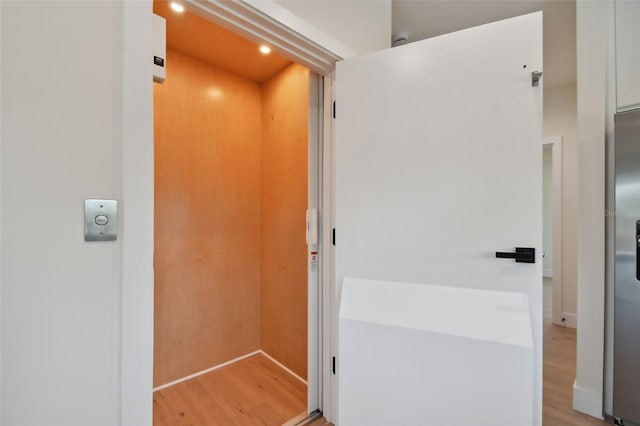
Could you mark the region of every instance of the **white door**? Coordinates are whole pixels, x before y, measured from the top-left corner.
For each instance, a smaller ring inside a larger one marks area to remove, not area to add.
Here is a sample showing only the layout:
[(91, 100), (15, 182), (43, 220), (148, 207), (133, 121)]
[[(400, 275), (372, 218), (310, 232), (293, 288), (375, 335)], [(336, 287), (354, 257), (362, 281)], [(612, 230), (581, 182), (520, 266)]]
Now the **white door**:
[[(534, 424), (541, 425), (542, 343), (542, 204), (541, 175), (542, 85), (532, 86), (532, 71), (542, 71), (542, 15), (538, 12), (339, 62), (336, 75), (336, 248), (336, 283), (338, 296), (343, 277), (422, 283), (527, 293), (531, 304), (534, 348)], [(514, 252), (516, 247), (530, 247), (536, 250), (536, 263), (518, 263), (510, 259), (496, 258), (496, 252)]]

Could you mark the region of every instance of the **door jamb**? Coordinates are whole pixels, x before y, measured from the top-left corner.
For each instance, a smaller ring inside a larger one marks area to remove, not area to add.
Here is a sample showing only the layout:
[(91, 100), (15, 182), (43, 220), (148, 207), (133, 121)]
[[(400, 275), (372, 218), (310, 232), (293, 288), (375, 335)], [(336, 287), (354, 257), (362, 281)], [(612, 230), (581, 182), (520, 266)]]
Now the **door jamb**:
[[(322, 295), (321, 291), (323, 258), (325, 247), (321, 238), (322, 225), (318, 220), (315, 227), (318, 234), (316, 242), (307, 241), (308, 258), (307, 262), (308, 286), (308, 307), (307, 374), (307, 415), (322, 408), (321, 396), (322, 392), (322, 366), (320, 362), (322, 358)], [(309, 89), (308, 172), (308, 211), (315, 210), (321, 213), (323, 204), (322, 195), (323, 191), (322, 178), (322, 152), (323, 142), (322, 138), (323, 110), (323, 88), (322, 84), (323, 78), (316, 73), (309, 71)], [(307, 220), (307, 230), (311, 232), (311, 226), (315, 225)]]
[[(0, 55), (0, 149), (2, 145), (2, 114), (1, 110), (2, 88), (2, 80), (1, 76), (2, 64), (2, 55)], [(2, 298), (2, 263), (0, 259), (0, 328), (1, 330), (2, 314), (1, 304)], [(1, 154), (0, 156), (0, 224), (2, 223), (1, 219), (2, 203), (2, 187), (1, 183), (2, 179), (2, 169)], [(2, 363), (1, 361), (2, 347), (2, 340), (0, 337), (0, 383), (2, 383), (1, 367)], [(0, 386), (0, 413), (2, 412), (2, 386)], [(2, 20), (2, 2), (0, 2), (0, 23)], [(0, 243), (2, 240), (2, 228), (0, 225)], [(2, 244), (0, 244), (0, 258), (1, 260), (2, 248)], [(2, 425), (2, 418), (1, 413), (0, 416), (0, 426)], [(0, 46), (2, 37), (0, 32)]]
[(121, 426), (152, 425), (153, 351), (153, 301), (154, 199), (153, 172), (154, 162), (152, 66), (149, 59), (152, 55), (152, 1), (140, 1), (122, 2), (121, 29), (122, 62), (120, 79), (121, 91), (120, 105), (121, 119), (121, 167), (120, 196), (122, 201), (120, 227), (121, 263), (120, 340), (120, 381), (119, 398)]
[(552, 321), (554, 324), (571, 327), (575, 327), (575, 322), (567, 319), (562, 310), (563, 302), (562, 256), (562, 185), (563, 181), (562, 176), (562, 136), (554, 136), (543, 138), (543, 146), (551, 146), (552, 152), (552, 222), (553, 229), (552, 246), (552, 266), (553, 270), (552, 281)]
[(337, 377), (333, 371), (333, 357), (337, 355), (338, 331), (337, 333), (339, 296), (336, 292), (335, 277), (335, 249), (332, 239), (332, 230), (335, 225), (335, 163), (334, 159), (335, 147), (335, 130), (332, 107), (335, 99), (335, 70), (324, 77), (323, 161), (322, 172), (323, 187), (322, 200), (322, 216), (324, 220), (322, 236), (324, 262), (322, 266), (322, 359), (321, 367), (322, 375), (322, 405), (325, 418), (330, 422), (336, 423), (337, 407)]

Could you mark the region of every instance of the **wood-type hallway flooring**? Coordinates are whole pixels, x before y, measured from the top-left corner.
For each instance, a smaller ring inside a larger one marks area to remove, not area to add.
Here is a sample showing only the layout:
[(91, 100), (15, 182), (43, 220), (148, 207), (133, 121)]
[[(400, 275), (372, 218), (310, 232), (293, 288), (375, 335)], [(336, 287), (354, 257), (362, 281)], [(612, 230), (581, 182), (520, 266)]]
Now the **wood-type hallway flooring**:
[[(203, 426), (250, 426), (255, 425), (278, 426), (303, 413), (306, 406), (306, 386), (264, 356), (256, 355), (224, 368), (154, 393), (154, 426), (176, 426), (180, 425)], [(576, 330), (553, 325), (551, 321), (551, 293), (550, 280), (545, 278), (544, 289), (545, 296), (544, 343), (543, 426), (595, 426), (612, 425), (612, 420), (600, 420), (572, 410), (572, 386), (575, 375), (576, 343)], [(322, 417), (308, 424), (315, 426), (333, 426)]]

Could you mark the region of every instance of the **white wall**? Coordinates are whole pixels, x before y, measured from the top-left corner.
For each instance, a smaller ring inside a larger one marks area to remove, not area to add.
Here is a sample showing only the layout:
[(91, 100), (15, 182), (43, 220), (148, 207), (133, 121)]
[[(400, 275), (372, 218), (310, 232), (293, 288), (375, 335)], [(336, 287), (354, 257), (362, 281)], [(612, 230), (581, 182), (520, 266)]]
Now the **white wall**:
[(1, 320), (2, 423), (7, 426), (28, 425), (114, 425), (119, 423), (120, 347), (120, 242), (85, 243), (83, 239), (83, 199), (89, 197), (118, 198), (120, 166), (120, 38), (121, 2), (59, 2), (3, 2), (1, 22), (2, 55), (1, 204), (2, 253), (1, 262), (2, 303)]
[(542, 186), (543, 196), (543, 250), (544, 254), (543, 263), (543, 276), (548, 277), (553, 277), (553, 226), (552, 205), (553, 159), (552, 146), (543, 146), (542, 164), (543, 168), (542, 174), (543, 180)]
[(354, 56), (391, 47), (391, 0), (325, 0), (321, 1), (313, 0), (243, 0), (264, 14), (286, 26), (343, 59), (347, 59)]
[[(83, 243), (82, 238), (82, 198), (92, 196), (119, 197), (119, 135), (120, 7), (118, 2), (3, 2), (0, 29), (2, 59), (1, 198), (1, 325), (2, 423), (6, 425), (36, 424), (93, 425), (118, 424), (120, 321), (120, 243)], [(581, 176), (587, 175), (581, 186), (580, 216), (601, 212), (602, 156), (598, 149), (604, 138), (602, 121), (604, 104), (603, 82), (603, 23), (609, 12), (607, 4), (579, 0), (578, 11), (580, 143), (596, 150), (580, 155)], [(580, 284), (578, 311), (582, 318), (578, 337), (577, 408), (598, 415), (602, 384), (602, 285), (599, 280), (602, 239), (596, 231), (602, 226), (581, 219), (580, 245), (595, 251), (580, 254)], [(359, 28), (346, 37), (328, 21), (322, 26), (357, 53), (369, 49), (358, 44)], [(143, 286), (129, 301), (128, 313), (153, 301)], [(148, 224), (148, 198), (129, 229)], [(368, 34), (382, 44), (383, 34), (389, 44), (390, 23)], [(145, 372), (141, 376), (131, 375), (131, 383), (138, 383), (137, 397), (144, 400)], [(148, 252), (128, 257), (131, 269), (144, 269), (137, 261), (146, 259)], [(129, 344), (149, 338), (138, 330), (129, 331)], [(145, 16), (138, 16), (129, 25), (145, 27)], [(129, 221), (124, 205), (120, 222)], [(139, 364), (147, 362), (141, 348)], [(135, 173), (135, 164), (127, 165), (130, 174)], [(133, 404), (145, 414), (149, 408)], [(150, 123), (140, 120), (142, 129)], [(336, 12), (330, 18), (342, 19)]]
[[(150, 52), (151, 2), (1, 2), (1, 139), (0, 164), (2, 191), (0, 200), (1, 234), (0, 282), (1, 288), (1, 423), (5, 425), (143, 425), (151, 423), (152, 315), (153, 150), (150, 67), (144, 64)], [(310, 2), (295, 20), (298, 29), (319, 44), (332, 38), (345, 57), (389, 46), (391, 33), (390, 0), (383, 0), (374, 6)], [(116, 243), (84, 243), (82, 235), (82, 200), (88, 196), (120, 199), (120, 237)], [(316, 22), (321, 31), (309, 23), (321, 9), (328, 13)]]
[(317, 0), (274, 0), (280, 5), (318, 29), (330, 35), (350, 48), (357, 55), (371, 52), (391, 47), (391, 29), (392, 21), (390, 0), (325, 0), (321, 2)]
[(613, 38), (613, 0), (594, 1), (578, 0), (577, 5), (577, 73), (579, 190), (578, 231), (578, 297), (577, 310), (578, 318), (576, 380), (574, 384), (573, 405), (575, 409), (600, 418), (603, 412), (604, 321), (605, 269), (605, 146), (611, 109), (607, 82), (616, 77), (610, 75), (611, 45)]
[(563, 196), (562, 207), (562, 301), (561, 311), (569, 324), (575, 324), (575, 318), (577, 311), (577, 237), (578, 197), (578, 156), (577, 133), (577, 108), (576, 85), (574, 84), (551, 90), (544, 90), (543, 118), (544, 137), (563, 136), (562, 192)]

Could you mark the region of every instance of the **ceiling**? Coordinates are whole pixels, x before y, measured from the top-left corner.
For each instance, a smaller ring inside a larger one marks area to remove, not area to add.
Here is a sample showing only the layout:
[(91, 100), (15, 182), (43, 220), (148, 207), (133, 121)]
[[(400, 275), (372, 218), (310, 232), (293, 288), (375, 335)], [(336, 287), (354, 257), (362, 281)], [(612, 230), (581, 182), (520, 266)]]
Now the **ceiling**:
[(274, 52), (264, 55), (259, 52), (259, 45), (208, 21), (188, 11), (177, 13), (169, 8), (169, 2), (155, 0), (153, 6), (154, 13), (166, 19), (167, 32), (166, 39), (168, 48), (178, 50), (218, 67), (251, 80), (261, 83), (267, 81), (292, 61)]
[(576, 81), (576, 39), (575, 0), (392, 0), (392, 33), (409, 32), (409, 42), (416, 41), (471, 27), (536, 11), (543, 10), (544, 88), (548, 90), (572, 84)]
[[(576, 39), (575, 0), (392, 0), (392, 33), (407, 32), (411, 42), (527, 13), (543, 10), (544, 86), (546, 90), (552, 89), (576, 83)], [(268, 55), (261, 55), (256, 44), (208, 21), (188, 11), (177, 13), (171, 10), (167, 1), (154, 0), (154, 12), (167, 20), (167, 47), (179, 50), (219, 67), (257, 82), (267, 81), (289, 63), (288, 59), (273, 52)]]

